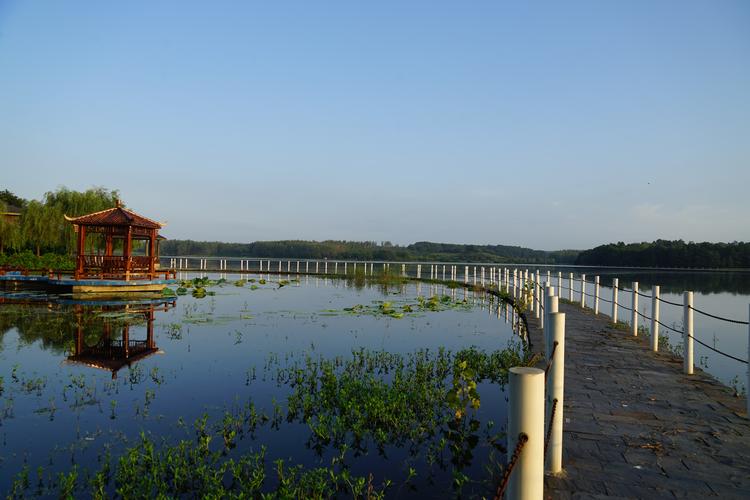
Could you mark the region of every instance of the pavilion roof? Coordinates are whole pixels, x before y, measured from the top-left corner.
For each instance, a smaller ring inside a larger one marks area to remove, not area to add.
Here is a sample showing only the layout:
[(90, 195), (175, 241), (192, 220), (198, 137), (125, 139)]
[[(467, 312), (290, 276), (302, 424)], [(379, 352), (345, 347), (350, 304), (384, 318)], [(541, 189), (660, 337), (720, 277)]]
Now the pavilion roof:
[(153, 229), (159, 229), (163, 227), (163, 224), (138, 214), (130, 210), (118, 205), (116, 207), (77, 217), (71, 217), (65, 216), (65, 219), (72, 223), (77, 225), (94, 226), (129, 226)]

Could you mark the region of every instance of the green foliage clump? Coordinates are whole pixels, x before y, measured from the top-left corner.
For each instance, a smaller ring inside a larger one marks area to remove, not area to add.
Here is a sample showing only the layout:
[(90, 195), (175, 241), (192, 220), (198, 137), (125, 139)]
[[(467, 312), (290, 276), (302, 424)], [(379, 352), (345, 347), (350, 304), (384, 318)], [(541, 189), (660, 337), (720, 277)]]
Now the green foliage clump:
[(39, 256), (28, 250), (22, 252), (11, 254), (0, 254), (0, 266), (30, 270), (72, 270), (76, 267), (73, 257), (66, 255), (51, 253), (46, 253)]

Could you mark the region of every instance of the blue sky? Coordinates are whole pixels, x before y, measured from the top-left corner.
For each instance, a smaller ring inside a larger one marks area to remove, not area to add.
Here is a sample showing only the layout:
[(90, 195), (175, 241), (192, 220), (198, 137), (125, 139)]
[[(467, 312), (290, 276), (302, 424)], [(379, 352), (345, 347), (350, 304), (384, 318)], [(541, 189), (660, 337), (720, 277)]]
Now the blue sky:
[(750, 3), (744, 1), (446, 2), (0, 2), (0, 185), (31, 199), (62, 185), (79, 190), (95, 185), (119, 189), (125, 202), (139, 212), (168, 222), (167, 237), (240, 241), (298, 238), (519, 244), (543, 249), (582, 248), (612, 241), (639, 241), (660, 238), (718, 241), (750, 240)]

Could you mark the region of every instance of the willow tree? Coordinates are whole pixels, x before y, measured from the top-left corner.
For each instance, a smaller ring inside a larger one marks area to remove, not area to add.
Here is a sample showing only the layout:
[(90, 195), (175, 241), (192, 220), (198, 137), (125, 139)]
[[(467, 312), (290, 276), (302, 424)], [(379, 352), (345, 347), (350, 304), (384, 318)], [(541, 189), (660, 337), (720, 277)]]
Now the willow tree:
[(54, 210), (39, 201), (31, 200), (22, 215), (22, 232), (26, 244), (33, 247), (37, 256), (41, 255), (41, 250), (58, 247), (57, 220), (60, 215)]
[(71, 190), (63, 187), (54, 192), (45, 193), (44, 202), (46, 214), (44, 223), (45, 229), (49, 231), (49, 245), (72, 254), (77, 248), (75, 235), (71, 224), (64, 220), (63, 215), (75, 217), (103, 210), (114, 207), (119, 195), (116, 190), (110, 190), (100, 187), (92, 188), (82, 192)]
[(0, 200), (0, 253), (4, 253), (5, 249), (20, 250), (24, 245), (21, 227), (18, 220), (14, 218), (8, 217), (2, 214), (9, 211), (9, 205), (2, 200)]

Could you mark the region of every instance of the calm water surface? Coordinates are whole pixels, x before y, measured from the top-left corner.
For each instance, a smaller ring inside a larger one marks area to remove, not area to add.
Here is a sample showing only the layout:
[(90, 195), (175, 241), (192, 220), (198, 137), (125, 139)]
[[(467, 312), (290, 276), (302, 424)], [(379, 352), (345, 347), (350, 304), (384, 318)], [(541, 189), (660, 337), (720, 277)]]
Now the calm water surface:
[[(137, 440), (140, 432), (171, 442), (193, 436), (192, 423), (206, 413), (212, 422), (250, 402), (272, 417), (275, 406), (284, 406), (290, 387), (277, 379), (279, 370), (304, 361), (306, 357), (351, 359), (353, 350), (363, 349), (408, 355), (422, 349), (455, 351), (472, 346), (489, 351), (506, 348), (510, 342), (519, 342), (501, 309), (486, 298), (459, 290), (418, 285), (387, 289), (379, 286), (355, 287), (344, 281), (304, 278), (279, 288), (278, 277), (268, 276), (269, 283), (238, 287), (230, 282), (238, 277), (229, 274), (230, 283), (210, 288), (216, 295), (197, 298), (187, 295), (166, 301), (116, 302), (78, 302), (66, 297), (5, 293), (0, 308), (0, 375), (3, 389), (0, 398), (0, 489), (7, 491), (15, 474), (26, 464), (33, 470), (42, 465), (47, 476), (75, 465), (96, 469), (100, 457), (108, 450), (114, 455)], [(445, 453), (443, 466), (427, 463), (424, 450), (394, 445), (378, 452), (374, 447), (346, 458), (353, 474), (374, 473), (376, 483), (387, 477), (397, 482), (392, 496), (413, 495), (442, 496), (451, 486), (450, 452)], [(290, 457), (307, 466), (328, 466), (339, 450), (311, 446), (310, 429), (305, 423), (285, 420), (260, 426), (254, 436), (245, 436), (232, 453), (252, 452), (266, 446), (268, 460)], [(504, 461), (504, 454), (489, 445), (489, 436), (502, 430), (506, 420), (504, 387), (484, 381), (478, 385), (482, 403), (476, 415), (486, 435), (471, 452), (472, 457), (461, 470), (475, 482), (469, 491), (487, 493), (489, 475), (485, 468), (495, 455)], [(379, 314), (355, 314), (344, 310), (358, 304), (375, 308), (384, 301), (414, 304), (416, 296), (450, 295), (450, 306), (443, 310), (408, 313), (399, 319)], [(129, 364), (112, 350), (124, 341), (129, 347)], [(420, 471), (409, 487), (402, 482), (411, 466)]]

